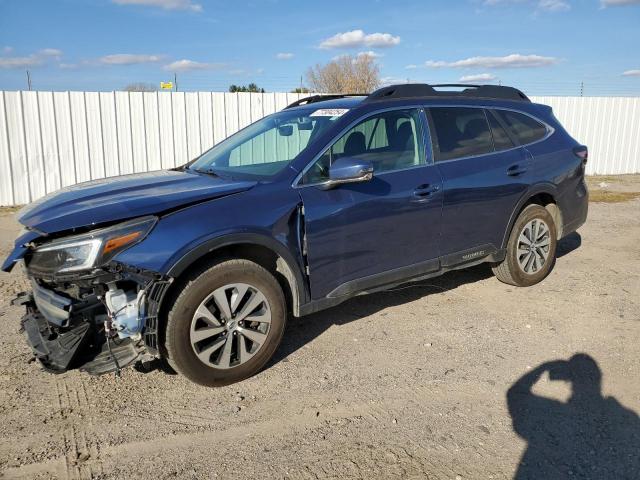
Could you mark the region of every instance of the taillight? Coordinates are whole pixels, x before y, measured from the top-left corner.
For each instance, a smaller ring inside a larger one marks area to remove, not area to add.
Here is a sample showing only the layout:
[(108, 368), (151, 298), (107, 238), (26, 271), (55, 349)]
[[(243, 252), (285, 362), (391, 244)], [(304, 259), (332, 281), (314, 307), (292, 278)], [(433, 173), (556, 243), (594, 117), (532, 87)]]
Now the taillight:
[(588, 148), (585, 146), (577, 146), (579, 147), (574, 147), (573, 152), (577, 157), (581, 158), (584, 164), (586, 164), (588, 159)]

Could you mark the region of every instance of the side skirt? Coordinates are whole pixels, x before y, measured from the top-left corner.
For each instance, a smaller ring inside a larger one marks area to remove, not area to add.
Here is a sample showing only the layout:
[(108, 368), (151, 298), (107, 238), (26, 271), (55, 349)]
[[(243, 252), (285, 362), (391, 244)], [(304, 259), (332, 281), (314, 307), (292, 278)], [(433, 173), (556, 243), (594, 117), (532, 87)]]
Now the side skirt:
[(324, 298), (315, 300), (300, 306), (300, 316), (311, 314), (326, 309), (333, 307), (355, 296), (368, 294), (391, 289), (397, 286), (439, 276), (450, 271), (466, 268), (487, 262), (492, 263), (500, 262), (505, 258), (506, 250), (496, 248), (492, 245), (483, 245), (417, 264), (392, 270), (346, 282), (335, 289)]

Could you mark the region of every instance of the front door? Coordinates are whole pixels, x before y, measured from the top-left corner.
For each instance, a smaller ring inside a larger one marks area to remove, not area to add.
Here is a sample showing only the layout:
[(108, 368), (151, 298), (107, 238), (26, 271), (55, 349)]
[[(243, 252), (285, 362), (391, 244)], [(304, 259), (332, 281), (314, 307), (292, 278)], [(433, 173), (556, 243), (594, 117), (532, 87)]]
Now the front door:
[[(437, 269), (442, 197), (441, 177), (437, 167), (427, 163), (423, 138), (423, 112), (419, 109), (402, 109), (375, 114), (365, 119), (352, 128), (336, 142), (306, 171), (299, 189), (304, 205), (307, 251), (313, 299), (347, 294), (391, 281), (395, 278)], [(323, 189), (319, 184), (328, 179), (328, 170), (332, 162), (344, 156), (360, 158), (370, 161), (374, 167), (373, 180), (366, 182), (341, 185), (329, 190)]]

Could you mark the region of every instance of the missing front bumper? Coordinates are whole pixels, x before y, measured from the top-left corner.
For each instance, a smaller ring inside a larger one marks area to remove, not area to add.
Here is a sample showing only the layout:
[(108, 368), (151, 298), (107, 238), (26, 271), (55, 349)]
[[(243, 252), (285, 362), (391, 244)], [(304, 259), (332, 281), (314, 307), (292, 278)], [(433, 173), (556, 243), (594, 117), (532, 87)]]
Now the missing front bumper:
[[(22, 319), (22, 330), (34, 355), (47, 370), (58, 373), (77, 368), (95, 375), (117, 371), (140, 360), (144, 363), (161, 357), (160, 346), (159, 309), (172, 280), (157, 273), (145, 271), (114, 263), (109, 268), (76, 278), (47, 278), (42, 282), (29, 275), (34, 291), (20, 294), (12, 303), (26, 307), (26, 313)], [(130, 335), (124, 335), (118, 311), (108, 313), (102, 300), (112, 284), (117, 288), (136, 289), (139, 330)], [(55, 287), (64, 287), (59, 292)], [(47, 288), (53, 284), (55, 288)]]
[(86, 320), (80, 321), (67, 328), (60, 328), (56, 325), (49, 322), (39, 309), (35, 302), (32, 294), (22, 293), (11, 303), (25, 306), (27, 310), (21, 321), (21, 329), (34, 356), (41, 364), (45, 370), (54, 373), (61, 373), (76, 368), (93, 375), (99, 375), (113, 372), (130, 365), (142, 358), (145, 354), (146, 350), (143, 342), (130, 339), (123, 339), (115, 338), (110, 340), (111, 345), (107, 344), (103, 329), (99, 323), (91, 322)]
[(87, 343), (91, 326), (88, 322), (84, 322), (62, 333), (57, 333), (52, 330), (48, 322), (40, 312), (34, 310), (29, 312), (22, 318), (21, 325), (23, 330), (26, 335), (27, 341), (34, 355), (47, 370), (58, 373), (64, 372), (70, 368), (83, 350)]

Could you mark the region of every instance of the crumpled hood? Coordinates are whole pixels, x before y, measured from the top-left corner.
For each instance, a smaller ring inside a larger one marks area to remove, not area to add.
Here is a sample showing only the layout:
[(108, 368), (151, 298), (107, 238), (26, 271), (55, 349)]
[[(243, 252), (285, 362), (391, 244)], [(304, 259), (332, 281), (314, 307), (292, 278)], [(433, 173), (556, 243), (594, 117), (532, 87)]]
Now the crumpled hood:
[(23, 225), (48, 234), (71, 229), (158, 213), (186, 205), (220, 197), (250, 189), (257, 183), (253, 181), (232, 181), (213, 176), (177, 171), (168, 170), (139, 174), (135, 174), (109, 178), (83, 183), (68, 187), (48, 195), (22, 209), (18, 214), (18, 219)]

